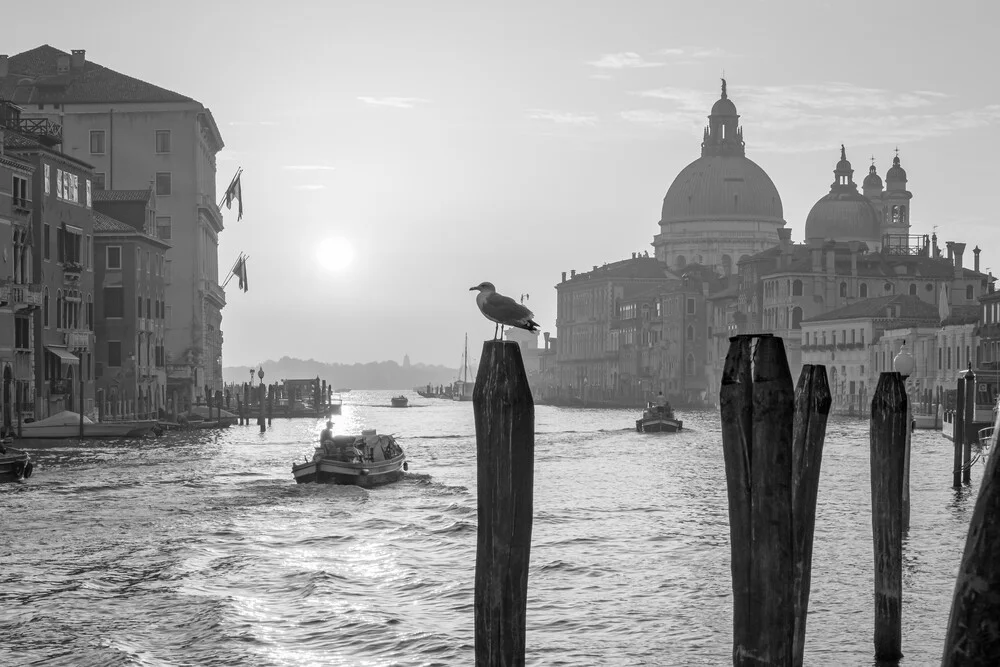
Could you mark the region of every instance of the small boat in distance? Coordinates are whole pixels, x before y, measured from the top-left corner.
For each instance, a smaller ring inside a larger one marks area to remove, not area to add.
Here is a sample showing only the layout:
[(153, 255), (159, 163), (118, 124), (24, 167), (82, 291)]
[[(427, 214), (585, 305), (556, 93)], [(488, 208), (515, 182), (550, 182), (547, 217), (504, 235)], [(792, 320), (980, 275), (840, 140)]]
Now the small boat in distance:
[(293, 463), (292, 470), (296, 483), (326, 483), (357, 486), (368, 488), (398, 481), (408, 468), (404, 452), (392, 436), (378, 435), (374, 429), (362, 431), (362, 435), (340, 435), (324, 441), (314, 452), (313, 460), (302, 463)]
[(21, 424), (20, 439), (46, 439), (77, 438), (81, 437), (94, 438), (140, 438), (149, 433), (158, 423), (154, 420), (110, 422), (94, 422), (87, 417), (71, 411), (63, 411), (47, 418)]
[(15, 482), (31, 477), (33, 470), (33, 465), (27, 452), (0, 444), (0, 483), (7, 482)]
[(673, 411), (669, 403), (662, 405), (655, 405), (649, 403), (643, 413), (642, 417), (636, 421), (636, 430), (641, 433), (660, 432), (676, 432), (681, 430), (683, 426), (683, 422), (675, 418)]
[(391, 398), (391, 403), (392, 407), (401, 408), (408, 407), (408, 399), (405, 395), (400, 395)]
[(349, 393), (352, 391), (351, 388), (339, 388), (334, 391), (337, 393)]
[(327, 410), (327, 415), (338, 415), (342, 414), (342, 408), (343, 402), (338, 390), (338, 394), (331, 396)]

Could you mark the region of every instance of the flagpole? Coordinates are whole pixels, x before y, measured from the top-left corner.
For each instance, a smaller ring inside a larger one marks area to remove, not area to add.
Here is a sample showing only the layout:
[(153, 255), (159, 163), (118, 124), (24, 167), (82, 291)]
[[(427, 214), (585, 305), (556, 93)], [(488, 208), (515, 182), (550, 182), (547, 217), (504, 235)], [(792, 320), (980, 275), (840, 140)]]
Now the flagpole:
[(218, 205), (220, 209), (226, 200), (226, 195), (234, 185), (241, 174), (243, 170), (242, 167), (239, 167), (237, 172), (226, 189), (223, 197), (220, 201)]
[(223, 290), (227, 286), (234, 274), (235, 267), (239, 265), (241, 261), (244, 261), (250, 257), (248, 255), (244, 256), (244, 253), (241, 252), (239, 256), (233, 265), (228, 273), (224, 283), (221, 287)]

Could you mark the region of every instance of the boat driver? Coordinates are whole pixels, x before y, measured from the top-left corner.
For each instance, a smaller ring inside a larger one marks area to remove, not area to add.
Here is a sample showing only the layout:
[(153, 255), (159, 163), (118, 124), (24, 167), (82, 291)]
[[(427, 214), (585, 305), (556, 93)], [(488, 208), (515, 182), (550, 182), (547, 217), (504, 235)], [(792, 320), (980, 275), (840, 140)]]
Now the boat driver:
[(667, 399), (664, 395), (662, 391), (660, 391), (656, 399), (656, 406), (661, 412), (665, 411), (669, 405)]
[(326, 428), (321, 432), (320, 439), (321, 444), (333, 440), (333, 436), (332, 431), (333, 423), (331, 419), (326, 422)]

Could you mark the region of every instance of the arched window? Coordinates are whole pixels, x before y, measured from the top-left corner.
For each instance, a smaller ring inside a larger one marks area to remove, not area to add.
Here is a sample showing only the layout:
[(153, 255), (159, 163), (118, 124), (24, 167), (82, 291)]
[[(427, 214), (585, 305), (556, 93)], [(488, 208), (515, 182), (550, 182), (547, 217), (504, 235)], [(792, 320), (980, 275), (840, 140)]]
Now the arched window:
[(897, 205), (893, 205), (891, 208), (891, 220), (893, 224), (898, 224), (900, 221), (900, 207)]
[(917, 295), (917, 286), (915, 283), (909, 285), (909, 294), (914, 296)]
[(868, 298), (868, 287), (866, 283), (861, 283), (859, 287), (859, 294), (860, 298)]
[(889, 295), (894, 294), (894, 285), (890, 282), (886, 282), (883, 287), (884, 294)]
[(729, 275), (732, 271), (732, 257), (727, 254), (723, 254), (721, 258), (721, 262), (723, 269), (724, 274)]
[(974, 296), (974, 289), (972, 285), (968, 285), (966, 288), (966, 299), (969, 300), (973, 300)]
[(792, 282), (792, 296), (802, 296), (803, 289), (802, 280), (797, 279)]
[(693, 341), (694, 339), (695, 330), (693, 326), (689, 325), (687, 328), (686, 337), (688, 341)]
[(685, 366), (685, 371), (687, 376), (695, 376), (695, 360), (693, 354), (689, 353), (687, 356)]
[(675, 260), (675, 264), (677, 268), (683, 268), (686, 264), (686, 258), (682, 255), (678, 255)]
[(840, 297), (846, 298), (848, 294), (847, 289), (847, 283), (845, 282), (841, 282), (839, 287), (840, 293)]
[(56, 310), (56, 328), (59, 329), (63, 327), (63, 306), (62, 291), (57, 289)]
[(802, 311), (801, 307), (796, 307), (792, 309), (791, 324), (791, 328), (796, 330), (801, 329)]
[(43, 326), (47, 328), (50, 322), (50, 304), (48, 288), (46, 286), (43, 293)]
[(901, 205), (899, 208), (899, 222), (904, 225), (907, 221), (907, 211), (905, 205)]

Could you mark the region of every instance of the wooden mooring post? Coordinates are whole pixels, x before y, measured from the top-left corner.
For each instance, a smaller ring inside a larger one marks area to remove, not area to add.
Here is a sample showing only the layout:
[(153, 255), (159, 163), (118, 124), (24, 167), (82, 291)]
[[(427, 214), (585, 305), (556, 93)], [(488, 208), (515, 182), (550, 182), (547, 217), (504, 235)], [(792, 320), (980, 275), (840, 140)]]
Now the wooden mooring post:
[(478, 528), (474, 605), (475, 617), (475, 666), (480, 667), (516, 666), (525, 664), (525, 643), (527, 588), (533, 513), (534, 406), (519, 347), (512, 341), (485, 341), (473, 394), (477, 446)]
[(723, 445), (729, 500), (732, 581), (734, 597), (733, 666), (802, 666), (809, 592), (816, 499), (826, 424), (832, 402), (824, 366), (805, 365), (794, 392), (782, 338), (743, 335), (730, 338), (720, 394)]
[(977, 435), (975, 417), (976, 385), (976, 377), (970, 363), (964, 377), (965, 383), (965, 404), (959, 408), (964, 410), (963, 449), (963, 457), (962, 461), (963, 471), (962, 480), (964, 484), (971, 484), (971, 471), (972, 445), (977, 441)]
[(963, 447), (965, 433), (964, 423), (965, 415), (965, 381), (963, 376), (957, 380), (956, 391), (956, 402), (953, 419), (953, 444), (954, 448), (953, 459), (953, 488), (958, 489), (962, 487)]
[(1000, 414), (996, 419), (987, 462), (973, 512), (963, 555), (961, 560), (948, 623), (942, 667), (993, 667), (1000, 663), (1000, 555), (1000, 487), (1000, 456), (996, 455), (1000, 433)]
[(881, 372), (871, 405), (870, 441), (871, 492), (874, 557), (874, 644), (876, 661), (897, 661), (902, 657), (901, 644), (903, 494), (907, 434), (909, 430), (907, 397), (904, 382), (899, 372)]

